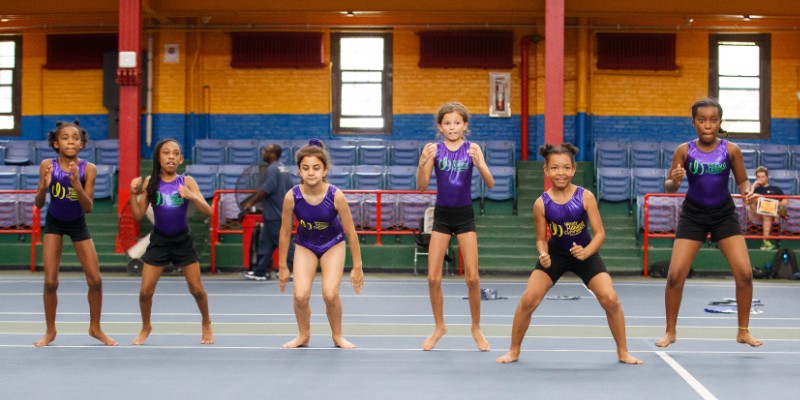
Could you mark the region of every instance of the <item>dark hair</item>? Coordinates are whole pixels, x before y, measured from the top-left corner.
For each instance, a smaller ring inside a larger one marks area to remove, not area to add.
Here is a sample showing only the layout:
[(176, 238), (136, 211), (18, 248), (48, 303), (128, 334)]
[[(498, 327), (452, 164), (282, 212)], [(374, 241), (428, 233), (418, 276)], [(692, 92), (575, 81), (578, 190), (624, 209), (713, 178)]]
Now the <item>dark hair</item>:
[(80, 134), (82, 149), (88, 141), (88, 132), (84, 129), (79, 126), (80, 121), (77, 119), (72, 122), (66, 122), (60, 121), (56, 122), (56, 128), (48, 133), (48, 140), (49, 146), (57, 153), (59, 153), (59, 149), (55, 148), (55, 144), (58, 140), (58, 136), (61, 131), (66, 128), (70, 127), (74, 127)]
[[(467, 108), (462, 103), (458, 102), (449, 102), (442, 105), (438, 111), (435, 118), (436, 123), (437, 127), (441, 124), (443, 119), (445, 115), (454, 112), (458, 112), (462, 117), (465, 123), (469, 123), (469, 112)], [(464, 133), (465, 136), (471, 132), (467, 129)], [(437, 136), (441, 133), (437, 131)]]
[(759, 172), (763, 172), (768, 178), (769, 175), (768, 168), (764, 166), (758, 166), (760, 167), (756, 168), (755, 172), (756, 176)]
[(153, 165), (150, 177), (146, 190), (147, 197), (151, 204), (155, 205), (157, 202), (157, 195), (158, 185), (160, 181), (161, 170), (160, 157), (161, 148), (168, 142), (173, 142), (177, 144), (179, 148), (181, 148), (180, 144), (177, 140), (171, 139), (163, 139), (154, 146), (152, 159)]
[(559, 145), (548, 144), (544, 144), (539, 148), (538, 153), (540, 155), (544, 158), (546, 163), (548, 161), (548, 157), (553, 154), (565, 154), (570, 156), (573, 166), (575, 163), (575, 156), (579, 150), (576, 146), (568, 142), (566, 142)]
[[(311, 139), (308, 144), (299, 149), (296, 154), (296, 162), (299, 169), (304, 158), (311, 156), (318, 158), (322, 162), (325, 169), (329, 169), (330, 167), (329, 156), (322, 141), (318, 139)], [(323, 177), (323, 182), (328, 182), (327, 176)], [(302, 184), (302, 174), (300, 180)]]
[[(697, 101), (693, 104), (691, 108), (692, 116), (692, 121), (696, 118), (698, 111), (699, 107), (713, 107), (717, 108), (720, 119), (722, 118), (723, 114), (723, 110), (718, 100), (710, 97), (706, 97)], [(718, 130), (718, 134), (724, 134), (723, 138), (728, 138), (728, 133), (720, 126)]]

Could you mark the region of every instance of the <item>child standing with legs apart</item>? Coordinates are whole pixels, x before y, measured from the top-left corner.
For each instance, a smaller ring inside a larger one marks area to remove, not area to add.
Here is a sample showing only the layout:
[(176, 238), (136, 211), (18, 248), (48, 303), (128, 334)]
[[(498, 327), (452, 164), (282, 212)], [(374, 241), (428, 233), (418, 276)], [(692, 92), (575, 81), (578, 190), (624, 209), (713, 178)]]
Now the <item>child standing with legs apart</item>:
[[(208, 306), (208, 298), (202, 283), (199, 259), (188, 224), (187, 211), (190, 201), (196, 205), (200, 212), (207, 216), (211, 216), (211, 209), (201, 194), (196, 182), (192, 177), (177, 174), (177, 170), (183, 159), (180, 143), (171, 139), (166, 139), (157, 143), (153, 152), (153, 167), (151, 175), (145, 179), (143, 185), (141, 177), (134, 178), (131, 182), (130, 205), (135, 218), (141, 220), (150, 204), (153, 208), (154, 225), (149, 244), (143, 257), (142, 282), (139, 298), (142, 321), (142, 329), (133, 342), (134, 346), (144, 344), (152, 330), (151, 321), (152, 300), (156, 286), (165, 266), (170, 263), (181, 269), (202, 316), (201, 344), (213, 344), (214, 340)], [(137, 195), (143, 193), (144, 186), (144, 194), (137, 199)]]
[(88, 286), (88, 299), (90, 310), (89, 335), (108, 345), (117, 345), (116, 341), (108, 337), (100, 327), (102, 303), (102, 282), (99, 270), (99, 262), (95, 247), (85, 221), (85, 213), (92, 212), (95, 182), (97, 171), (95, 165), (79, 158), (78, 154), (88, 140), (87, 130), (81, 128), (77, 120), (72, 123), (56, 123), (56, 129), (48, 133), (48, 143), (56, 152), (59, 157), (43, 160), (40, 165), (38, 189), (34, 201), (36, 207), (43, 208), (49, 191), (51, 200), (46, 217), (43, 233), (44, 279), (44, 302), (46, 325), (46, 334), (33, 344), (39, 347), (49, 345), (57, 335), (55, 324), (57, 303), (58, 275), (63, 247), (63, 235), (70, 236), (75, 251), (82, 266)]
[(738, 323), (737, 342), (756, 347), (763, 344), (749, 334), (749, 320), (752, 297), (752, 271), (747, 248), (736, 214), (735, 206), (728, 188), (728, 181), (731, 170), (746, 205), (752, 203), (754, 197), (746, 173), (740, 148), (735, 144), (720, 138), (723, 109), (716, 99), (706, 98), (696, 102), (692, 107), (692, 122), (699, 138), (678, 147), (674, 154), (669, 175), (665, 182), (665, 190), (671, 194), (677, 191), (683, 178), (687, 177), (689, 187), (684, 200), (674, 241), (665, 291), (666, 329), (664, 337), (654, 344), (659, 347), (666, 347), (675, 342), (677, 335), (677, 321), (684, 284), (696, 255), (709, 233), (723, 254), (729, 265), (735, 281)]
[[(627, 349), (624, 313), (603, 261), (597, 252), (605, 240), (605, 233), (595, 197), (590, 191), (570, 183), (576, 171), (574, 157), (579, 150), (569, 142), (561, 145), (546, 144), (540, 147), (539, 153), (545, 160), (545, 176), (551, 180), (552, 187), (534, 202), (533, 210), (536, 233), (536, 246), (539, 254), (538, 261), (528, 281), (527, 287), (516, 310), (512, 327), (511, 345), (508, 353), (498, 358), (496, 362), (505, 363), (518, 361), (522, 342), (530, 323), (532, 315), (548, 291), (565, 272), (573, 271), (594, 294), (605, 311), (609, 327), (616, 344), (619, 363), (642, 364), (641, 360), (630, 355)], [(548, 226), (552, 237), (546, 239)], [(589, 233), (587, 223), (591, 226), (593, 236)]]
[(469, 114), (465, 106), (460, 103), (452, 102), (443, 105), (438, 112), (436, 118), (438, 133), (444, 136), (443, 142), (426, 144), (422, 152), (417, 173), (417, 186), (420, 191), (426, 190), (433, 170), (435, 170), (438, 191), (434, 213), (434, 219), (428, 254), (428, 284), (435, 326), (434, 332), (422, 343), (422, 349), (427, 351), (433, 349), (441, 337), (447, 332), (443, 312), (443, 295), (441, 286), (443, 261), (452, 235), (456, 235), (464, 264), (469, 304), (472, 321), (471, 331), (479, 351), (488, 351), (490, 347), (480, 328), (480, 286), (478, 268), (478, 252), (476, 228), (472, 206), (471, 183), (473, 168), (477, 168), (487, 188), (494, 187), (494, 180), (484, 159), (480, 146), (465, 140), (465, 136), (468, 132)]
[(350, 349), (357, 347), (345, 339), (342, 333), (342, 308), (339, 290), (343, 274), (346, 254), (344, 239), (349, 242), (353, 266), (349, 276), (356, 295), (362, 291), (364, 277), (359, 242), (349, 207), (343, 192), (327, 182), (326, 175), (329, 169), (329, 158), (321, 141), (313, 139), (296, 153), (296, 157), (301, 183), (287, 192), (284, 199), (279, 244), (279, 268), (280, 292), (284, 291), (290, 276), (287, 259), (295, 216), (299, 222), (295, 239), (293, 270), (294, 309), (299, 331), (298, 336), (283, 345), (284, 348), (307, 347), (310, 337), (310, 321), (311, 313), (309, 301), (318, 262), (322, 273), (322, 293), (334, 345), (339, 348)]

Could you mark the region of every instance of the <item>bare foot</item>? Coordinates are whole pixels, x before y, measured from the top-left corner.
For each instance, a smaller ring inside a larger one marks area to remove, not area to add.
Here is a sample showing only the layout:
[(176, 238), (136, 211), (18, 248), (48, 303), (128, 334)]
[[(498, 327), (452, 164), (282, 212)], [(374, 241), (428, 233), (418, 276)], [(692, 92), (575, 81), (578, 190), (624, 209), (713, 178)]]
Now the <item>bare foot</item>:
[(55, 331), (51, 331), (53, 332), (47, 332), (38, 340), (33, 343), (34, 346), (39, 347), (44, 347), (49, 345), (55, 339), (57, 332)]
[(666, 333), (663, 338), (659, 341), (655, 343), (656, 346), (665, 348), (676, 341), (676, 334), (674, 333)]
[(472, 334), (477, 346), (479, 351), (485, 352), (490, 350), (490, 346), (488, 342), (484, 336), (480, 328), (472, 328)]
[(509, 350), (509, 352), (502, 356), (496, 359), (497, 364), (498, 363), (510, 363), (517, 362), (519, 357), (519, 351), (513, 351)]
[(206, 323), (202, 323), (202, 329), (201, 344), (213, 344), (214, 342), (214, 337), (212, 329), (211, 324), (210, 322)]
[(145, 327), (143, 326), (140, 332), (137, 336), (132, 343), (134, 345), (143, 345), (151, 333), (152, 327), (150, 326)]
[(753, 347), (760, 347), (763, 343), (757, 340), (751, 336), (748, 329), (739, 329), (736, 340), (738, 343), (747, 344)]
[(333, 340), (336, 347), (344, 349), (355, 349), (357, 346), (352, 343), (348, 341), (343, 337), (339, 336), (341, 337), (334, 337)]
[(438, 328), (438, 326), (431, 335), (423, 342), (422, 349), (425, 351), (429, 351), (433, 349), (436, 345), (441, 337), (447, 333), (447, 327)]
[(117, 346), (119, 342), (107, 336), (100, 328), (96, 328), (92, 329), (90, 327), (89, 334), (90, 336), (100, 341), (105, 345), (110, 346)]
[(618, 352), (618, 359), (620, 363), (629, 364), (643, 364), (642, 360), (632, 356), (626, 351), (622, 351), (624, 352)]
[(305, 337), (298, 336), (292, 340), (282, 345), (282, 348), (300, 348), (307, 347), (309, 342), (309, 338)]

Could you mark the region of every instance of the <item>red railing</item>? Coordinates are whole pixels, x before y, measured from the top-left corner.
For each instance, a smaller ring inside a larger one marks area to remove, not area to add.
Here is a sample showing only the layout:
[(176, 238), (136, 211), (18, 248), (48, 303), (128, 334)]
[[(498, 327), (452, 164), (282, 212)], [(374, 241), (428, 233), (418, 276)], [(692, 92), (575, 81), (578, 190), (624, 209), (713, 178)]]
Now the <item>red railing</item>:
[(0, 193), (0, 234), (31, 234), (31, 252), (30, 271), (35, 273), (36, 257), (36, 245), (41, 243), (41, 222), (40, 211), (34, 204), (36, 190), (2, 190)]
[[(411, 235), (418, 226), (418, 219), (422, 217), (426, 208), (435, 202), (436, 191), (384, 190), (343, 190), (348, 201), (358, 235), (375, 235), (377, 245), (381, 245), (382, 235)], [(234, 213), (238, 213), (238, 205), (230, 206), (229, 201), (235, 201), (235, 193), (253, 193), (255, 190), (217, 190), (212, 198), (211, 235), (211, 272), (216, 274), (216, 248), (220, 241), (220, 234), (242, 234), (243, 254), (243, 263), (246, 269), (249, 265), (252, 232), (258, 222), (262, 222), (261, 215), (246, 215), (240, 219)], [(386, 214), (392, 221), (383, 220)]]
[[(649, 238), (674, 238), (683, 199), (686, 194), (651, 193), (644, 196), (643, 215), (643, 248), (644, 276), (648, 276), (649, 256)], [(780, 218), (773, 222), (772, 230), (764, 237), (761, 222), (754, 218), (754, 211), (749, 207), (744, 205), (741, 195), (732, 195), (736, 207), (736, 211), (744, 238), (747, 239), (800, 240), (800, 196), (767, 196), (771, 199), (782, 200), (787, 199), (787, 218)]]

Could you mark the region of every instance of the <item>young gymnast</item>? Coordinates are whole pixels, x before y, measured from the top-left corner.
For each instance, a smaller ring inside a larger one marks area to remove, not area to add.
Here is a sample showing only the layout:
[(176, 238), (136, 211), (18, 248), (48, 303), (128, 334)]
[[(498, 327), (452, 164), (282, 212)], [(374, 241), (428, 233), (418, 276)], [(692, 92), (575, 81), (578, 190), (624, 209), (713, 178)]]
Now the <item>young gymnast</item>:
[(326, 306), (326, 313), (331, 328), (333, 342), (336, 347), (350, 349), (357, 347), (345, 339), (342, 333), (342, 307), (339, 292), (346, 258), (345, 236), (349, 244), (353, 266), (349, 277), (356, 294), (361, 292), (364, 280), (359, 242), (349, 207), (343, 192), (327, 182), (327, 173), (329, 169), (329, 158), (321, 141), (313, 139), (296, 153), (296, 157), (301, 183), (287, 192), (284, 198), (279, 245), (279, 270), (280, 292), (284, 292), (286, 284), (290, 277), (287, 260), (295, 216), (299, 222), (295, 239), (293, 270), (294, 309), (298, 327), (298, 336), (281, 346), (287, 348), (307, 347), (310, 339), (310, 323), (311, 313), (309, 301), (318, 262), (322, 273), (322, 296)]
[[(202, 283), (199, 259), (188, 224), (187, 211), (190, 202), (197, 206), (198, 210), (206, 216), (211, 216), (211, 209), (201, 194), (196, 182), (192, 177), (177, 174), (177, 170), (183, 159), (180, 143), (171, 139), (166, 139), (157, 143), (153, 152), (153, 167), (151, 175), (145, 178), (143, 185), (141, 177), (134, 178), (130, 185), (131, 190), (130, 205), (135, 218), (140, 219), (144, 216), (148, 206), (153, 205), (154, 225), (149, 244), (143, 257), (142, 281), (139, 298), (142, 321), (141, 331), (133, 342), (134, 346), (144, 344), (152, 330), (151, 319), (152, 301), (156, 286), (165, 266), (170, 263), (181, 269), (202, 316), (201, 344), (213, 344), (214, 340), (209, 312), (207, 295)], [(144, 195), (137, 197), (142, 191), (145, 186)]]
[(70, 236), (74, 249), (83, 269), (88, 287), (88, 300), (90, 311), (89, 335), (106, 345), (118, 345), (116, 341), (107, 336), (100, 327), (102, 303), (102, 281), (99, 269), (99, 261), (93, 241), (85, 220), (85, 214), (91, 212), (93, 207), (94, 189), (97, 171), (95, 165), (79, 158), (78, 154), (88, 140), (88, 132), (79, 126), (79, 120), (71, 123), (57, 122), (55, 130), (48, 133), (48, 142), (58, 155), (56, 158), (42, 160), (39, 170), (39, 182), (34, 202), (35, 206), (42, 209), (50, 192), (50, 204), (46, 215), (43, 233), (44, 281), (44, 291), (43, 295), (46, 325), (46, 333), (33, 344), (40, 347), (49, 345), (57, 335), (56, 326), (57, 292), (59, 284), (58, 275), (63, 247), (63, 235)]
[[(572, 179), (576, 171), (574, 157), (579, 150), (569, 142), (561, 145), (546, 144), (540, 147), (539, 153), (545, 160), (544, 174), (551, 180), (552, 187), (534, 202), (533, 210), (536, 232), (536, 245), (539, 255), (537, 263), (514, 315), (510, 350), (497, 359), (498, 364), (518, 361), (521, 345), (530, 323), (532, 315), (548, 291), (565, 272), (573, 271), (595, 295), (606, 314), (608, 323), (617, 348), (617, 356), (620, 363), (641, 364), (641, 360), (631, 355), (627, 350), (625, 321), (623, 310), (603, 261), (597, 252), (605, 240), (605, 233), (595, 197), (590, 191), (572, 184)], [(591, 228), (593, 235), (588, 232), (587, 221)], [(552, 237), (547, 239), (548, 226)]]
[(437, 192), (432, 233), (429, 245), (428, 264), (428, 281), (430, 298), (435, 325), (434, 332), (422, 343), (422, 349), (427, 351), (433, 349), (441, 337), (447, 333), (443, 311), (443, 295), (441, 286), (443, 261), (452, 235), (456, 235), (463, 259), (468, 295), (468, 300), (472, 321), (471, 332), (479, 351), (489, 351), (490, 347), (480, 328), (480, 287), (478, 267), (478, 252), (477, 237), (471, 193), (471, 183), (473, 168), (477, 168), (487, 188), (494, 187), (494, 180), (483, 156), (480, 146), (465, 140), (465, 136), (468, 132), (469, 114), (465, 106), (456, 102), (443, 104), (436, 116), (438, 134), (444, 137), (443, 142), (426, 144), (420, 158), (417, 175), (417, 186), (420, 191), (426, 190), (433, 170), (436, 174)]
[(723, 110), (718, 101), (710, 97), (697, 101), (692, 107), (692, 123), (697, 133), (698, 139), (680, 145), (675, 151), (665, 187), (668, 194), (677, 191), (683, 178), (687, 177), (689, 186), (683, 204), (674, 241), (665, 291), (666, 328), (664, 337), (654, 344), (659, 347), (666, 347), (675, 342), (677, 335), (677, 320), (685, 281), (695, 257), (709, 233), (723, 254), (729, 265), (735, 281), (737, 305), (745, 305), (737, 309), (738, 323), (737, 342), (756, 347), (763, 344), (751, 336), (749, 330), (750, 305), (752, 301), (752, 271), (746, 244), (736, 215), (735, 206), (728, 188), (728, 181), (731, 170), (746, 205), (750, 204), (754, 198), (744, 166), (740, 147), (720, 137)]

